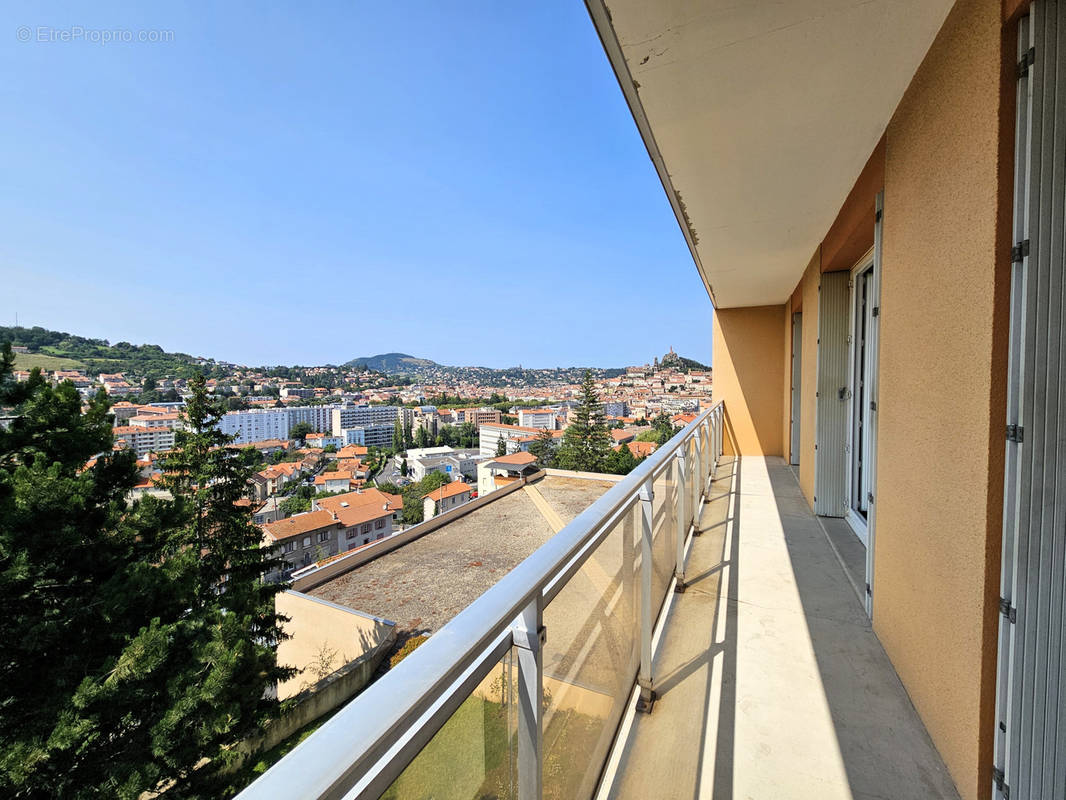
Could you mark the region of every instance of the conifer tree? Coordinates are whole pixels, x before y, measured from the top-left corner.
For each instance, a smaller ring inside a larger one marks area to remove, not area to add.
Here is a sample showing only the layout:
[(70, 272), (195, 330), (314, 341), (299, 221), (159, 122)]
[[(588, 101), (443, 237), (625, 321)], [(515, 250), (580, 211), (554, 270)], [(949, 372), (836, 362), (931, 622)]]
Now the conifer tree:
[(562, 444), (557, 455), (557, 462), (562, 468), (581, 471), (600, 472), (605, 471), (610, 453), (610, 437), (602, 405), (599, 400), (590, 371), (586, 370), (582, 383), (579, 405), (572, 412), (570, 425), (565, 431)]
[[(22, 384), (12, 381), (13, 357), (8, 343), (0, 351), (0, 409), (15, 419), (0, 429), (0, 627), (0, 796), (39, 797), (76, 797), (107, 793), (106, 746), (99, 753), (75, 723), (75, 695), (87, 674), (104, 676), (131, 628), (130, 605), (136, 592), (133, 566), (140, 551), (151, 550), (150, 542), (139, 542), (134, 527), (123, 524), (126, 494), (135, 483), (135, 460), (129, 452), (114, 453), (106, 397), (98, 395), (83, 413), (81, 397), (71, 383), (48, 386), (37, 370)], [(123, 731), (111, 730), (111, 739), (121, 739)]]
[(554, 463), (555, 448), (554, 439), (551, 432), (547, 429), (542, 429), (537, 435), (535, 441), (530, 444), (529, 450), (537, 459), (539, 466), (544, 469), (550, 468)]
[(495, 456), (499, 457), (507, 455), (507, 439), (501, 436), (497, 442)]
[(129, 504), (126, 497), (137, 479), (133, 453), (113, 452), (106, 398), (96, 397), (83, 413), (80, 397), (70, 383), (53, 388), (31, 378), (32, 389), (10, 386), (7, 354), (0, 356), (0, 406), (14, 406), (16, 418), (9, 431), (0, 431), (0, 603), (0, 637), (5, 651), (0, 668), (0, 796), (137, 798), (150, 790), (184, 798), (220, 796), (234, 779), (223, 771), (236, 754), (230, 747), (254, 732), (277, 707), (265, 690), (292, 672), (276, 665), (275, 648), (281, 636), (272, 599), (281, 586), (264, 586), (260, 575), (275, 563), (259, 546), (260, 536), (247, 511), (236, 506), (250, 469), (242, 453), (222, 447), (228, 440), (214, 427), (222, 411), (207, 396), (203, 378), (193, 382), (186, 429), (177, 434), (177, 449), (166, 462), (173, 501), (148, 497)]

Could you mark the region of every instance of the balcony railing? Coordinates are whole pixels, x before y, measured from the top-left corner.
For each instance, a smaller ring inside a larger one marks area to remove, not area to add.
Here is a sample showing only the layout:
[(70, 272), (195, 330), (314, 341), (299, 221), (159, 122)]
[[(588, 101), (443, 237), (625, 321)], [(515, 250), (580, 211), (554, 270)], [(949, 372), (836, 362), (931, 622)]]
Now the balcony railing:
[(721, 403), (708, 409), (436, 633), (395, 668), (361, 694), (240, 794), (241, 800), (285, 798), (517, 798), (589, 798), (594, 793), (625, 709), (635, 694), (640, 710), (653, 705), (652, 634), (670, 588), (685, 589), (685, 549), (706, 489), (723, 450), (724, 409)]

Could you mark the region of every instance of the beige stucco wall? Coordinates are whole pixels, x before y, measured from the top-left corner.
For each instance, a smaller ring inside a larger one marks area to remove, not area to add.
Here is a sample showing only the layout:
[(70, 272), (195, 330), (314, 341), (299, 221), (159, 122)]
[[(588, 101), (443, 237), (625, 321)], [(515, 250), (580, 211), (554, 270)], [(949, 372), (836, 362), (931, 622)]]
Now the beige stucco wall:
[(814, 488), (815, 440), (818, 334), (818, 288), (820, 277), (820, 254), (816, 250), (801, 279), (802, 296), (802, 359), (800, 452), (799, 481), (802, 492), (813, 509)]
[(290, 618), (282, 627), (290, 637), (278, 645), (278, 663), (302, 670), (299, 674), (278, 685), (278, 698), (284, 700), (314, 684), (327, 674), (315, 674), (320, 670), (331, 672), (362, 656), (387, 638), (393, 628), (392, 624), (320, 599), (292, 591), (285, 591), (275, 597), (275, 606), (278, 613)]
[(875, 629), (965, 799), (989, 796), (996, 627), (988, 599), (997, 591), (1002, 482), (1003, 414), (998, 385), (1005, 380), (1005, 366), (997, 361), (1002, 348), (993, 335), (997, 290), (997, 204), (999, 200), (1000, 0), (958, 0), (887, 129), (880, 361), (879, 435), (873, 611)]
[(785, 374), (782, 369), (787, 349), (783, 318), (787, 317), (788, 309), (786, 305), (716, 309), (713, 315), (713, 358), (715, 399), (724, 401), (730, 427), (741, 455), (783, 455), (783, 404)]

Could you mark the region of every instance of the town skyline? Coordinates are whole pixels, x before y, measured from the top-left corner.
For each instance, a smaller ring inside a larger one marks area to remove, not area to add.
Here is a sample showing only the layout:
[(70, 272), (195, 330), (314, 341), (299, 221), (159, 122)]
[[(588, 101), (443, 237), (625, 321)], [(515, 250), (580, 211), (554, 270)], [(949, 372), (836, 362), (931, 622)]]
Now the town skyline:
[[(51, 327), (40, 325), (21, 325), (10, 327), (0, 326), (0, 341), (8, 339), (19, 345), (18, 336), (11, 333), (17, 330), (30, 331), (37, 328), (50, 333), (60, 333), (88, 340), (102, 340), (113, 346), (119, 343), (127, 343), (137, 347), (161, 347), (165, 353), (185, 355), (219, 364), (245, 368), (286, 368), (342, 367), (392, 356), (428, 362), (430, 366), (448, 369), (482, 369), (496, 371), (519, 369), (543, 371), (581, 369), (618, 370), (626, 367), (653, 363), (645, 356), (639, 356), (625, 363), (580, 363), (543, 365), (518, 362), (499, 366), (471, 361), (441, 361), (418, 352), (384, 351), (357, 355), (338, 361), (317, 361), (282, 363), (237, 361), (220, 357), (213, 353), (201, 353), (182, 348), (169, 348), (156, 341), (137, 342), (113, 336), (91, 336), (81, 331), (68, 330), (63, 327)], [(702, 366), (711, 367), (709, 353), (703, 358), (692, 352), (676, 348), (671, 344), (650, 347), (654, 358), (674, 352), (698, 363)], [(374, 369), (390, 375), (409, 374), (402, 370)], [(640, 349), (648, 350), (646, 345)]]

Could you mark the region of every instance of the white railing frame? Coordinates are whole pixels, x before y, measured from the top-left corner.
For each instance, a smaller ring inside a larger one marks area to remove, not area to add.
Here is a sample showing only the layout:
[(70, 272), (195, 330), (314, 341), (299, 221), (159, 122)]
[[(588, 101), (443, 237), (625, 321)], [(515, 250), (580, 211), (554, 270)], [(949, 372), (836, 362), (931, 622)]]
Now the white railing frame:
[[(432, 636), (400, 664), (377, 681), (237, 796), (241, 800), (293, 799), (320, 800), (377, 800), (510, 649), (515, 648), (517, 669), (518, 761), (517, 787), (519, 800), (540, 800), (542, 789), (543, 668), (542, 653), (546, 634), (542, 612), (620, 522), (628, 527), (634, 505), (642, 506), (640, 639), (639, 700), (649, 711), (655, 695), (650, 643), (657, 616), (652, 597), (654, 482), (675, 465), (676, 530), (670, 568), (680, 587), (684, 586), (684, 548), (687, 531), (696, 532), (699, 511), (722, 454), (725, 413), (721, 401), (701, 414), (565, 527)], [(686, 474), (698, 470), (692, 497), (687, 499)]]

